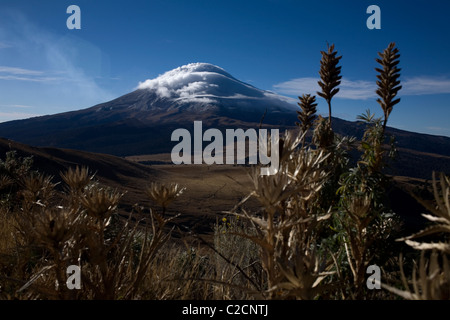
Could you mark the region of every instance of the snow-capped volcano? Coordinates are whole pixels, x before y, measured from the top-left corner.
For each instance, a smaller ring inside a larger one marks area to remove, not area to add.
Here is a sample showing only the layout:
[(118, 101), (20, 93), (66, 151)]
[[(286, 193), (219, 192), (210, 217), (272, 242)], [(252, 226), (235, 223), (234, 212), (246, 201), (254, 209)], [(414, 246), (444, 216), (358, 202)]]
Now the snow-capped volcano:
[(220, 67), (206, 63), (192, 63), (169, 71), (155, 78), (140, 82), (134, 91), (110, 101), (86, 109), (17, 121), (13, 121), (0, 124), (0, 136), (37, 146), (52, 146), (123, 155), (165, 152), (170, 145), (172, 131), (177, 128), (187, 128), (193, 125), (194, 121), (203, 121), (203, 125), (220, 129), (233, 128), (254, 128), (260, 125), (277, 126), (293, 126), (297, 118), (296, 111), (297, 107), (287, 98), (268, 91), (258, 89), (235, 78)]
[[(110, 101), (92, 107), (87, 109), (21, 120), (0, 123), (0, 136), (35, 146), (47, 146), (74, 149), (125, 156), (142, 154), (169, 153), (176, 143), (171, 140), (172, 132), (180, 127), (193, 131), (193, 121), (202, 121), (204, 130), (215, 128), (220, 130), (245, 128), (277, 128), (281, 130), (295, 128), (298, 106), (289, 103), (289, 99), (254, 87), (235, 78), (221, 68), (207, 63), (192, 63), (167, 72), (155, 78), (141, 82), (134, 91)], [(443, 163), (436, 167), (436, 171), (448, 171), (449, 138), (424, 135), (388, 128), (389, 135), (394, 133), (399, 146), (403, 151), (403, 161), (399, 161), (396, 170), (398, 175), (428, 178), (432, 168), (422, 166), (424, 170), (417, 170), (424, 163)], [(334, 118), (333, 126), (336, 133), (358, 137), (363, 137), (364, 125)], [(120, 176), (122, 169), (118, 167), (111, 174)], [(72, 158), (74, 164), (90, 165), (88, 163), (80, 163), (80, 159)], [(51, 150), (54, 155), (65, 151)], [(417, 150), (406, 154), (407, 149)], [(430, 157), (434, 153), (440, 156)]]
[(223, 69), (217, 66), (207, 63), (192, 63), (174, 69), (163, 74), (154, 79), (150, 79), (139, 83), (138, 90), (147, 90), (156, 94), (157, 99), (164, 103), (170, 102), (180, 106), (193, 103), (204, 108), (212, 108), (217, 106), (231, 108), (243, 108), (244, 113), (247, 109), (284, 108), (291, 109), (295, 107), (290, 103), (289, 98), (278, 95), (274, 93), (258, 89), (235, 78)]

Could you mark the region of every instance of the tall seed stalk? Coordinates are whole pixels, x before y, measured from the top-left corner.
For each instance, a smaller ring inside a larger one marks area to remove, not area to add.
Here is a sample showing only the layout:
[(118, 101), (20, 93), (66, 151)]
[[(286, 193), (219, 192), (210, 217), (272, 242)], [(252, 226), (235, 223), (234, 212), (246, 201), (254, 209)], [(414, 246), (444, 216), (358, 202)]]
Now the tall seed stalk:
[(342, 76), (340, 74), (341, 70), (341, 66), (337, 66), (342, 56), (337, 57), (337, 51), (334, 50), (334, 43), (330, 47), (328, 44), (328, 48), (327, 52), (321, 50), (322, 58), (319, 65), (321, 65), (319, 74), (322, 80), (318, 82), (323, 92), (317, 92), (318, 95), (326, 100), (328, 105), (329, 111), (329, 123), (331, 127), (331, 118), (332, 114), (331, 109), (331, 101), (334, 95), (338, 93), (340, 89), (336, 87), (338, 87), (341, 83)]
[(378, 88), (376, 92), (379, 97), (377, 101), (380, 105), (384, 113), (383, 132), (384, 133), (389, 116), (392, 111), (394, 106), (400, 102), (400, 98), (395, 99), (399, 91), (402, 87), (399, 79), (401, 70), (398, 66), (400, 57), (399, 50), (393, 41), (384, 51), (377, 54), (381, 57), (375, 60), (380, 64), (381, 68), (374, 68), (379, 74), (377, 76), (378, 80), (377, 82)]
[(296, 122), (296, 125), (300, 127), (303, 133), (304, 132), (308, 131), (313, 125), (316, 114), (317, 108), (316, 97), (309, 94), (305, 94), (299, 97), (300, 102), (298, 104), (302, 111), (297, 111), (298, 117), (299, 122)]

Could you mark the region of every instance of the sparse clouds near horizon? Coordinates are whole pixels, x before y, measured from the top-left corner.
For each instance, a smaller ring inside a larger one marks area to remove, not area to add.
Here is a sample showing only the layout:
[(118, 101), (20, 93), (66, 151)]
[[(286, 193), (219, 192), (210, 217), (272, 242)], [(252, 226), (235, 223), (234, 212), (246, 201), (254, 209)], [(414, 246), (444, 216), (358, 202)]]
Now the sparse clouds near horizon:
[(417, 77), (407, 78), (403, 81), (403, 85), (402, 94), (405, 95), (412, 95), (410, 96), (418, 95), (441, 94), (450, 94), (450, 78), (442, 77), (422, 76), (424, 77)]
[[(363, 100), (371, 98), (375, 96), (375, 87), (372, 82), (359, 80), (360, 81), (353, 81), (343, 78), (340, 87), (339, 85), (340, 90), (336, 97), (337, 98), (356, 100)], [(299, 78), (284, 82), (273, 86), (275, 91), (281, 94), (295, 95), (310, 94), (316, 94), (317, 91), (321, 91), (318, 84), (319, 78), (307, 77), (305, 78)]]
[[(402, 81), (402, 89), (399, 94), (401, 96), (413, 96), (437, 94), (450, 94), (450, 78), (442, 77), (420, 76), (406, 78)], [(339, 99), (360, 100), (371, 99), (377, 97), (375, 92), (376, 88), (376, 81), (356, 80), (351, 80), (343, 78), (340, 87), (340, 91), (335, 97)], [(274, 90), (281, 94), (293, 95), (314, 94), (321, 89), (318, 84), (319, 78), (306, 77), (304, 78), (298, 78), (277, 84), (273, 86)]]

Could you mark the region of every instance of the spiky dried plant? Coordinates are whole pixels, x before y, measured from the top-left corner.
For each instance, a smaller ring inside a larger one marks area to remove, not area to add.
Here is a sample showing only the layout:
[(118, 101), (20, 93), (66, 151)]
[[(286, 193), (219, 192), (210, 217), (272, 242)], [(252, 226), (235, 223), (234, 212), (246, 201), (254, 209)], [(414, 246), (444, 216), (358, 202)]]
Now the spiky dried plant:
[(83, 192), (86, 187), (93, 181), (95, 175), (90, 175), (88, 167), (81, 167), (81, 169), (78, 165), (75, 169), (71, 167), (65, 172), (60, 174), (61, 177), (66, 184), (72, 192), (79, 193)]
[[(402, 283), (406, 290), (401, 290), (395, 287), (382, 283), (381, 286), (391, 292), (407, 300), (450, 300), (450, 264), (448, 258), (445, 256), (440, 256), (437, 251), (433, 250), (429, 259), (425, 258), (425, 251), (422, 250), (419, 265), (414, 264), (412, 276), (412, 290), (411, 290), (403, 269), (402, 256), (400, 258), (400, 270)], [(439, 260), (443, 261), (440, 264)]]
[(68, 241), (73, 237), (73, 230), (77, 228), (76, 224), (78, 220), (76, 214), (69, 210), (54, 209), (48, 208), (44, 208), (39, 215), (37, 215), (34, 225), (34, 227), (31, 232), (35, 233), (35, 239), (41, 244), (48, 248), (50, 248), (61, 254)]
[(370, 254), (369, 249), (371, 245), (376, 238), (375, 234), (370, 234), (368, 226), (369, 226), (375, 217), (371, 214), (371, 199), (365, 191), (356, 192), (345, 204), (347, 216), (342, 223), (346, 232), (346, 238), (344, 244), (348, 261), (353, 278), (354, 292), (354, 298), (357, 298), (364, 286), (366, 269), (370, 262)]
[[(22, 202), (20, 208), (12, 208), (19, 212), (11, 212), (17, 227), (17, 234), (22, 238), (17, 241), (17, 254), (9, 256), (9, 260), (17, 256), (17, 267), (10, 271), (8, 279), (12, 296), (21, 298), (36, 299), (132, 299), (140, 297), (151, 263), (164, 243), (168, 240), (170, 234), (165, 225), (172, 219), (166, 219), (150, 210), (148, 215), (138, 214), (143, 220), (133, 222), (131, 213), (127, 222), (118, 218), (118, 205), (122, 195), (118, 192), (93, 181), (92, 176), (86, 168), (75, 168), (60, 175), (66, 183), (66, 188), (61, 191), (55, 189), (49, 178), (34, 174), (23, 177), (21, 184)], [(78, 265), (81, 269), (82, 290), (69, 290), (66, 286), (67, 275), (66, 270), (69, 265)], [(19, 290), (10, 283), (21, 284)], [(179, 193), (178, 186), (170, 189)], [(6, 249), (13, 251), (8, 242)], [(6, 266), (0, 258), (1, 267)]]
[(432, 235), (440, 233), (450, 235), (450, 178), (442, 173), (441, 173), (438, 182), (435, 171), (433, 172), (432, 179), (432, 184), (436, 206), (431, 205), (428, 203), (418, 199), (427, 210), (433, 214), (431, 215), (427, 214), (423, 214), (423, 217), (435, 224), (417, 233), (405, 238), (399, 239), (404, 241), (409, 245), (418, 250), (437, 250), (450, 255), (450, 242), (426, 243), (411, 241), (420, 237)]
[(335, 51), (335, 47), (333, 43), (330, 47), (327, 43), (328, 48), (327, 52), (321, 51), (322, 59), (321, 57), (320, 65), (321, 65), (319, 73), (321, 79), (318, 83), (323, 91), (317, 93), (318, 95), (326, 100), (328, 105), (329, 111), (329, 122), (331, 126), (331, 101), (333, 97), (339, 92), (338, 86), (340, 85), (342, 77), (340, 74), (341, 72), (341, 66), (337, 66), (342, 56), (337, 56), (337, 51)]
[(376, 78), (378, 78), (377, 82), (378, 88), (376, 92), (379, 97), (377, 101), (380, 105), (384, 113), (383, 131), (384, 133), (389, 116), (392, 111), (394, 106), (400, 102), (400, 98), (395, 99), (399, 91), (402, 87), (399, 79), (401, 70), (398, 66), (400, 57), (399, 50), (394, 42), (392, 41), (384, 51), (378, 54), (380, 58), (375, 59), (380, 64), (381, 68), (374, 68), (379, 73)]
[(55, 193), (53, 188), (57, 185), (52, 182), (52, 177), (46, 176), (39, 174), (32, 173), (28, 176), (24, 177), (21, 182), (23, 189), (20, 193), (24, 201), (23, 200), (24, 209), (30, 209), (26, 207), (29, 205), (35, 205), (36, 203), (41, 205), (49, 202), (53, 197)]
[[(287, 131), (282, 148), (280, 163), (280, 168), (276, 175), (262, 176), (256, 167), (251, 176), (254, 184), (253, 191), (229, 213), (237, 215), (253, 223), (257, 235), (242, 234), (241, 236), (251, 240), (260, 247), (260, 259), (267, 278), (268, 288), (264, 293), (270, 298), (281, 298), (312, 299), (326, 290), (326, 286), (321, 282), (330, 272), (330, 260), (317, 253), (317, 231), (321, 222), (330, 218), (330, 214), (316, 211), (314, 204), (325, 181), (328, 173), (323, 169), (323, 164), (329, 155), (323, 150), (314, 150), (304, 147), (303, 141), (306, 133), (296, 136)], [(252, 214), (241, 206), (254, 196), (261, 204), (261, 214)], [(237, 212), (237, 207), (242, 208), (242, 212)]]
[[(418, 199), (426, 209), (430, 211), (433, 215), (423, 214), (426, 219), (434, 223), (434, 224), (417, 233), (405, 238), (399, 239), (417, 250), (421, 251), (419, 266), (414, 266), (412, 277), (412, 281), (413, 290), (410, 289), (403, 270), (402, 258), (400, 258), (400, 268), (404, 290), (400, 290), (387, 284), (381, 284), (384, 288), (406, 299), (413, 300), (450, 300), (450, 267), (448, 256), (450, 253), (450, 245), (449, 240), (441, 242), (426, 243), (410, 240), (425, 236), (434, 235), (450, 235), (450, 178), (441, 173), (439, 183), (437, 179), (434, 171), (432, 183), (436, 205), (435, 206)], [(431, 250), (430, 258), (425, 258), (425, 251)]]
[(180, 186), (176, 183), (172, 183), (167, 185), (156, 182), (152, 182), (148, 188), (147, 186), (146, 193), (152, 201), (161, 206), (163, 210), (162, 215), (164, 216), (166, 210), (169, 205), (185, 191), (185, 188)]
[(297, 111), (298, 115), (299, 122), (296, 122), (296, 125), (300, 127), (302, 131), (308, 131), (312, 127), (316, 114), (317, 110), (316, 109), (317, 105), (316, 101), (316, 97), (309, 94), (305, 94), (299, 97), (300, 102), (297, 104), (301, 107), (301, 111)]
[(97, 221), (104, 222), (108, 224), (112, 214), (116, 212), (118, 205), (119, 201), (122, 196), (119, 192), (103, 187), (94, 186), (88, 190), (81, 196), (80, 196), (79, 200), (87, 214), (91, 217)]

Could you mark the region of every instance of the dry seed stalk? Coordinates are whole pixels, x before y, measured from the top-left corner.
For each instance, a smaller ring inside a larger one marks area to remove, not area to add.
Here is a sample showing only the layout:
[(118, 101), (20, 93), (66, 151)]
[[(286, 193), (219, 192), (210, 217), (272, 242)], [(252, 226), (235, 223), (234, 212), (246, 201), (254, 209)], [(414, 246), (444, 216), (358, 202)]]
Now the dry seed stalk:
[(400, 99), (395, 99), (401, 87), (399, 78), (401, 69), (397, 67), (399, 63), (400, 54), (399, 53), (399, 49), (395, 47), (395, 43), (392, 42), (382, 53), (378, 53), (379, 57), (376, 60), (382, 67), (374, 69), (379, 73), (377, 82), (378, 88), (376, 92), (379, 97), (377, 101), (380, 105), (384, 113), (383, 133), (385, 130), (389, 116), (392, 111), (394, 106), (400, 102)]
[(309, 94), (299, 96), (300, 103), (298, 103), (302, 110), (303, 111), (297, 111), (298, 115), (298, 118), (300, 122), (296, 122), (296, 125), (300, 127), (303, 132), (308, 131), (312, 127), (315, 117), (317, 104), (316, 101), (316, 97)]
[(328, 52), (322, 51), (321, 50), (322, 58), (320, 62), (321, 65), (319, 74), (322, 80), (318, 82), (323, 92), (317, 92), (318, 95), (326, 100), (328, 105), (329, 111), (329, 122), (331, 126), (331, 101), (334, 95), (335, 95), (339, 92), (339, 88), (336, 88), (340, 85), (342, 77), (340, 74), (341, 70), (341, 66), (337, 66), (342, 56), (337, 57), (337, 51), (334, 50), (334, 43), (330, 47), (328, 44)]

